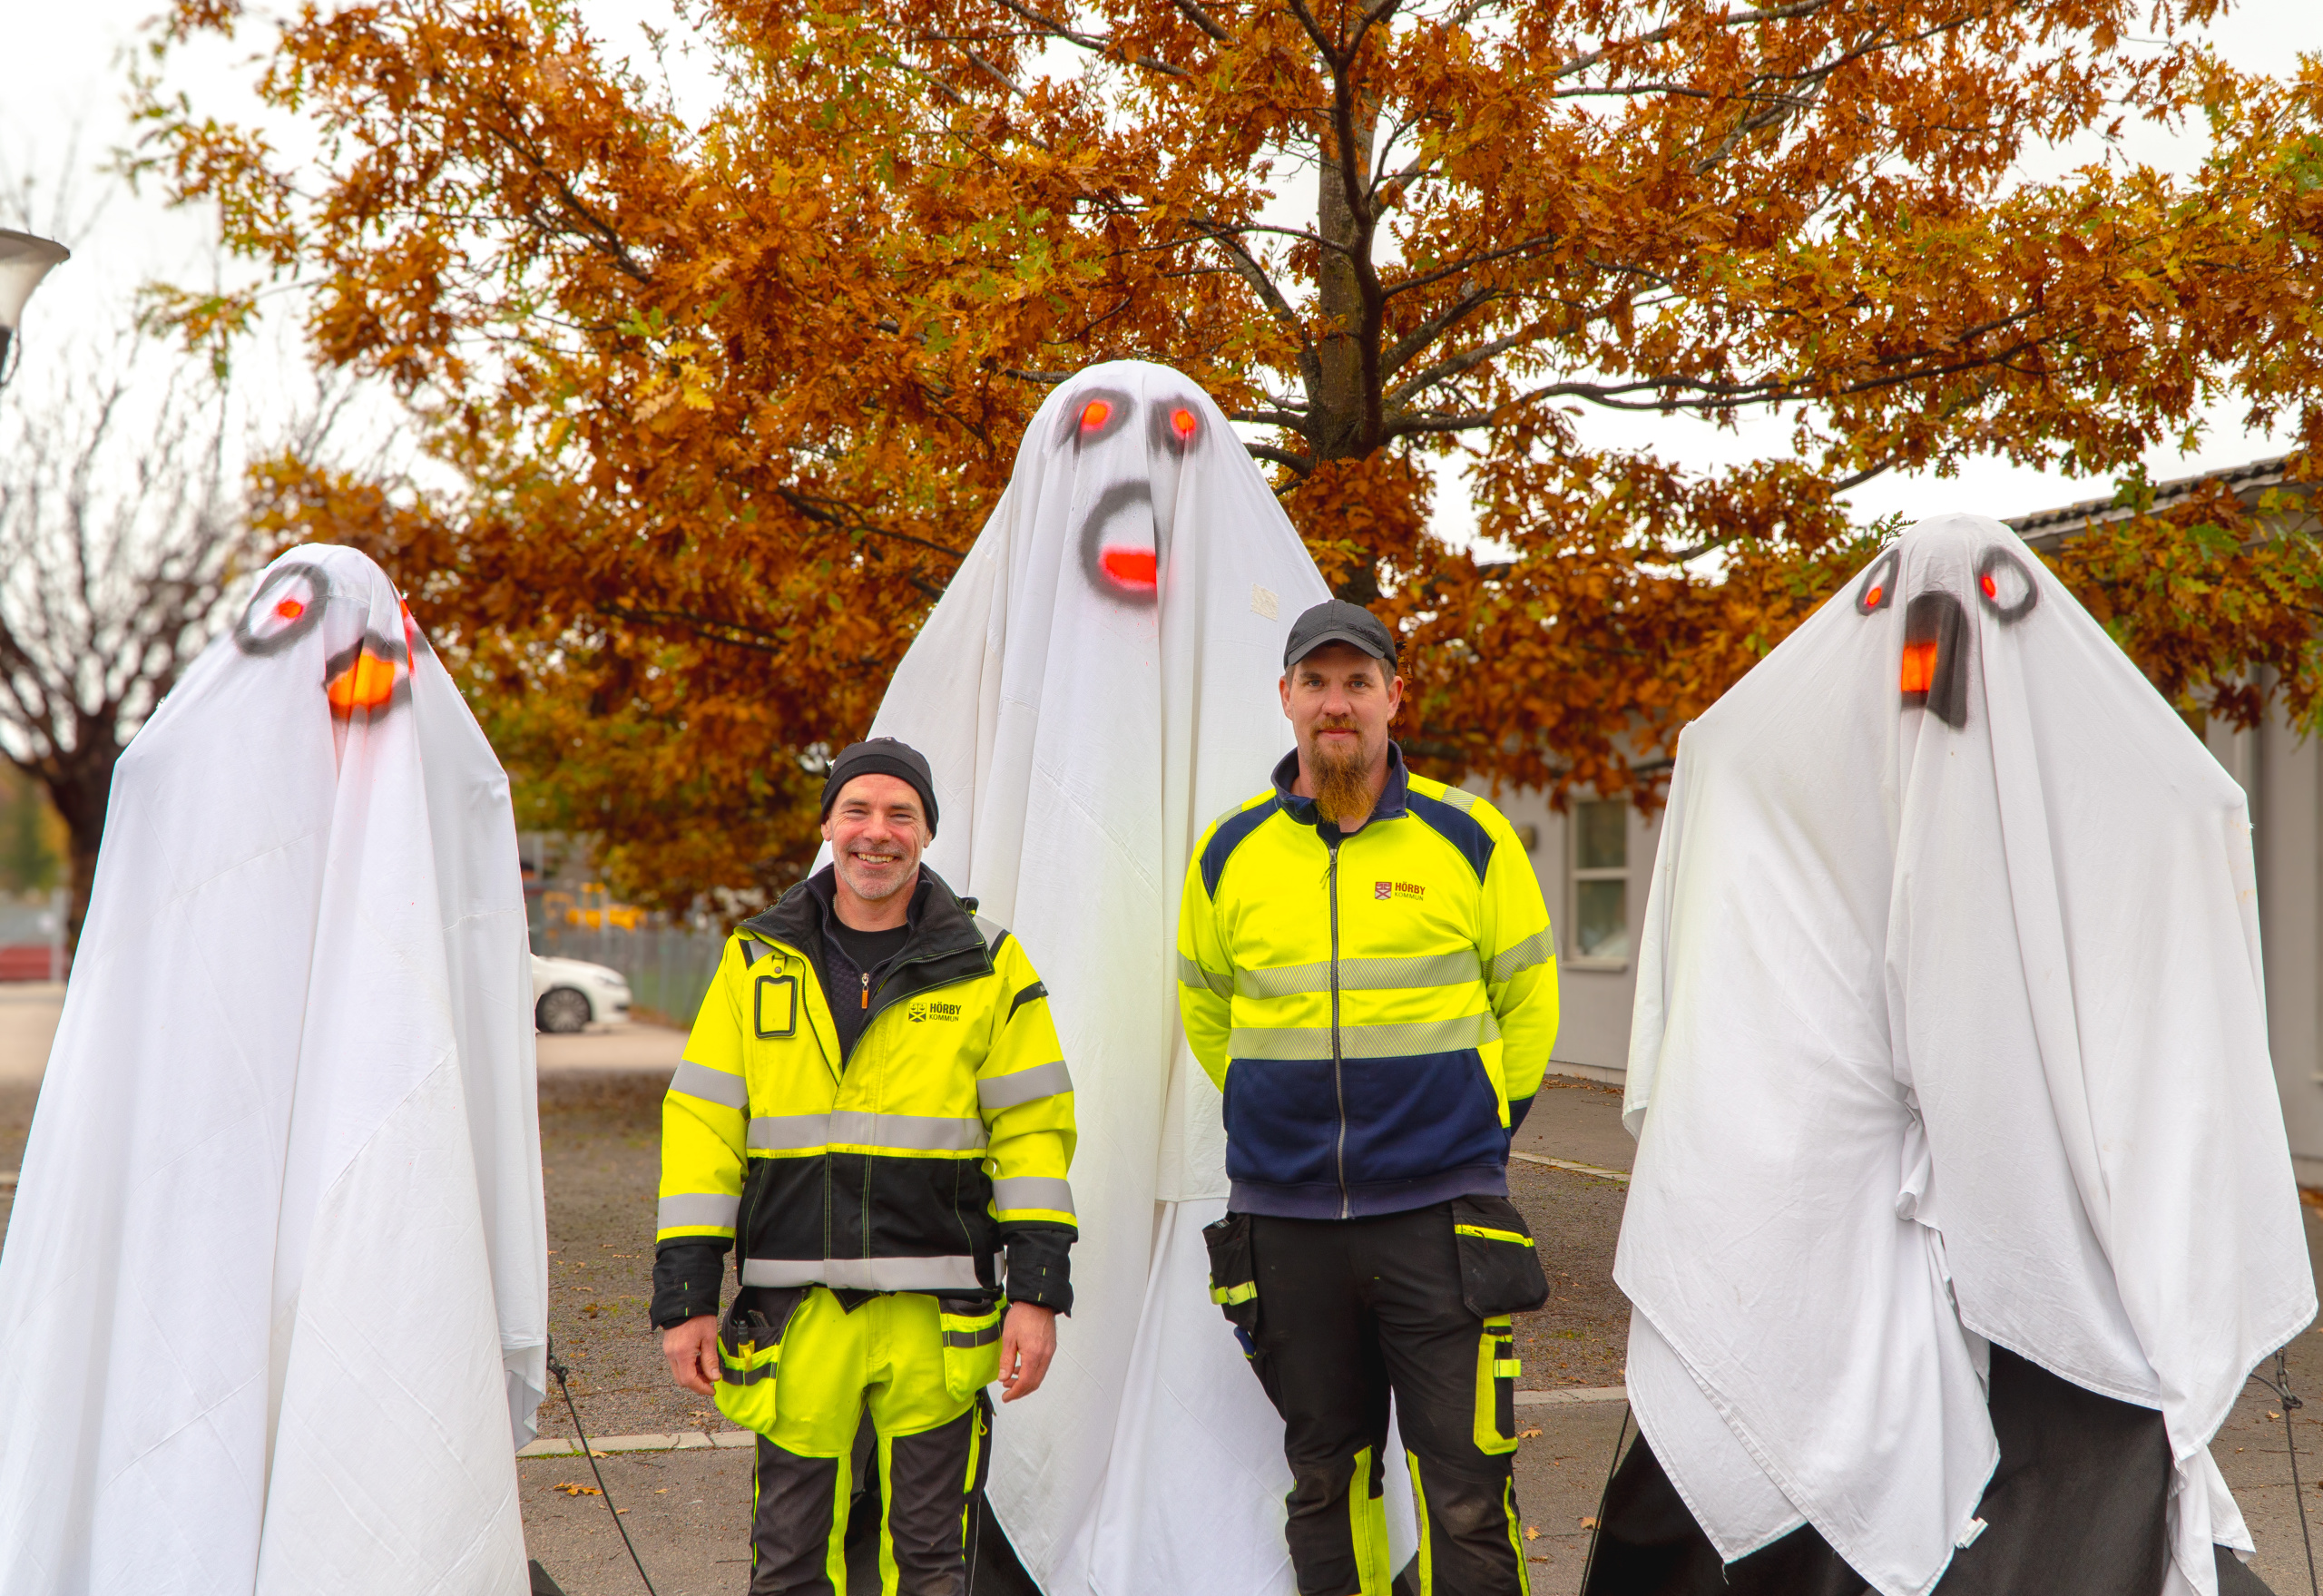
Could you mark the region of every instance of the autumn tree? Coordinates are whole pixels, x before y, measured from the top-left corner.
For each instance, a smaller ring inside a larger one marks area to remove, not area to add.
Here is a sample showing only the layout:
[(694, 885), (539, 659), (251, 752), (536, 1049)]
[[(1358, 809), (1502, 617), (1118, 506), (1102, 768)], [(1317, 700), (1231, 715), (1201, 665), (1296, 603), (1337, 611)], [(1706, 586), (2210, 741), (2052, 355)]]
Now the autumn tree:
[[(309, 291), (309, 333), (326, 359), (395, 381), (465, 487), (426, 501), (286, 458), (267, 477), (276, 531), (361, 541), (405, 575), (478, 685), (499, 739), (550, 812), (611, 837), (632, 883), (671, 896), (795, 865), (807, 832), (802, 752), (859, 732), (902, 649), (998, 494), (1026, 417), (1054, 381), (1091, 360), (1136, 355), (1183, 368), (1243, 422), (1331, 582), (1393, 615), (1413, 643), (1407, 745), (1444, 773), (1648, 794), (1675, 731), (1802, 618), (1874, 544), (1834, 496), (1880, 472), (1990, 455), (2118, 473), (2225, 397), (2323, 460), (2323, 354), (2313, 308), (2323, 210), (2323, 63), (2279, 81), (2232, 73), (2190, 35), (2218, 1), (1788, 0), (1553, 1), (858, 0), (815, 11), (704, 0), (695, 14), (726, 93), (698, 127), (607, 58), (568, 7), (380, 0), (271, 23), (261, 95), (323, 135), (320, 166), (293, 169), (253, 130), (219, 125), (148, 84), (149, 159), (179, 195), (220, 201), (237, 249)], [(2120, 525), (2062, 568), (2170, 692), (2248, 717), (2256, 662), (2311, 717), (2317, 680), (2315, 548), (2188, 507)], [(1785, 419), (1785, 450), (1733, 470), (1602, 443), (1589, 412)], [(2210, 159), (2186, 180), (2108, 160), (2045, 184), (2018, 176), (2028, 151), (2142, 118), (2207, 128)], [(256, 295), (186, 297), (174, 308), (191, 337), (229, 336), (255, 312)], [(1469, 495), (1485, 543), (1460, 548), (1427, 531), (1439, 495)], [(172, 36), (248, 25), (227, 0), (181, 0)]]
[(0, 756), (43, 789), (66, 831), (67, 937), (76, 941), (87, 907), (114, 768), (131, 738), (218, 630), (228, 589), (246, 549), (227, 399), (204, 366), (131, 334), (44, 348), (43, 357), (20, 368), (0, 404)]

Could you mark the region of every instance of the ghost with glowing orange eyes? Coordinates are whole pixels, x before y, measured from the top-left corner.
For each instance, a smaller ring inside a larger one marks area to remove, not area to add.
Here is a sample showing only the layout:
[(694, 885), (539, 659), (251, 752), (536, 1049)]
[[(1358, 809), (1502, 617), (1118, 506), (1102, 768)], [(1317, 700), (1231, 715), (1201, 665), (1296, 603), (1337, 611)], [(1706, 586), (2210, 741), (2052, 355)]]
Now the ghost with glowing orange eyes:
[[(2250, 1369), (2314, 1317), (2315, 1299), (2268, 1042), (2243, 793), (2098, 625), (2004, 524), (1950, 515), (1914, 526), (1683, 733), (1642, 933), (1624, 1121), (1640, 1140), (1614, 1276), (1633, 1304), (1627, 1384), (1642, 1434), (1613, 1481), (1589, 1590), (1644, 1592), (1870, 1589), (1892, 1596), (2018, 1591), (2215, 1592), (2252, 1542), (2207, 1446)], [(1691, 1517), (1700, 1537), (1681, 1557), (1666, 1529)]]
[(108, 1591), (162, 1583), (185, 1590), (399, 1596), (417, 1591), (523, 1592), (527, 1578), (513, 1453), (530, 1438), (545, 1372), (545, 1253), (534, 1100), (530, 958), (507, 778), (384, 572), (355, 550), (310, 545), (284, 555), (142, 729), (117, 767), (87, 919), (0, 1258), (0, 1591)]
[[(898, 737), (928, 757), (945, 822), (924, 860), (1037, 962), (1073, 1085), (1080, 1148), (1071, 1190), (1082, 1239), (1073, 1255), (1074, 1311), (1058, 1323), (1058, 1369), (1073, 1371), (995, 1424), (989, 1496), (1000, 1526), (1050, 1595), (1176, 1596), (1184, 1591), (1279, 1589), (1283, 1575), (1280, 1498), (1289, 1486), (1279, 1419), (1210, 1298), (1202, 1226), (1223, 1214), (1227, 1192), (1220, 1101), (1179, 1033), (1173, 915), (1191, 841), (1290, 745), (1274, 688), (1289, 621), (1328, 593), (1264, 477), (1215, 404), (1180, 372), (1125, 361), (1092, 367), (1061, 383), (1027, 427), (1007, 490), (901, 664), (869, 732)], [(1389, 1522), (1398, 1567), (1416, 1542), (1400, 1449), (1390, 1447)]]

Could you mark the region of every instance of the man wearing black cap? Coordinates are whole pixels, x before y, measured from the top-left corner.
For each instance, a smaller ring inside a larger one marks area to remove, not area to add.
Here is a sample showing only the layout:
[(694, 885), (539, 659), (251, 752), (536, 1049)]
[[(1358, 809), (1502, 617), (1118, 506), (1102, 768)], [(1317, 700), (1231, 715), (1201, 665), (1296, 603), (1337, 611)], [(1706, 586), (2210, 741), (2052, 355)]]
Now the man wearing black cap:
[(1403, 695), (1393, 634), (1364, 608), (1336, 601), (1309, 608), (1291, 627), (1279, 692), (1298, 745), (1275, 769), (1272, 787), (1216, 822), (1198, 843), (1184, 887), (1180, 928), (1180, 999), (1189, 1045), (1224, 1093), (1230, 1211), (1209, 1230), (1212, 1288), (1284, 1422), (1293, 1482), (1286, 1535), (1302, 1596), (1386, 1596), (1392, 1579), (1379, 1487), (1390, 1392), (1421, 1512), (1416, 1587), (1476, 1596), (1515, 1596), (1528, 1588), (1513, 1489), (1514, 1354), (1509, 1314), (1544, 1302), (1547, 1285), (1524, 1223), (1505, 1195), (1508, 1143), (1542, 1079), (1556, 1029), (1556, 987), (1547, 913), (1523, 847), (1493, 805), (1407, 771), (1388, 730)]
[[(919, 863), (938, 814), (925, 758), (892, 738), (851, 745), (832, 764), (822, 799), (823, 830), (834, 860), (731, 938), (666, 1097), (652, 1317), (676, 1380), (759, 1434), (751, 1591), (830, 1590), (829, 1572), (845, 1566), (848, 1507), (875, 1450), (882, 1480), (881, 1566), (897, 1571), (890, 1591), (953, 1596), (962, 1585), (963, 1512), (981, 1488), (995, 1377), (1010, 1402), (1038, 1388), (1055, 1350), (1054, 1314), (1071, 1309), (1067, 1251), (1077, 1231), (1067, 1175), (1075, 1141), (1072, 1088), (1040, 980), (1019, 945)], [(721, 1326), (718, 1317), (723, 1254), (737, 1252), (740, 1288)]]

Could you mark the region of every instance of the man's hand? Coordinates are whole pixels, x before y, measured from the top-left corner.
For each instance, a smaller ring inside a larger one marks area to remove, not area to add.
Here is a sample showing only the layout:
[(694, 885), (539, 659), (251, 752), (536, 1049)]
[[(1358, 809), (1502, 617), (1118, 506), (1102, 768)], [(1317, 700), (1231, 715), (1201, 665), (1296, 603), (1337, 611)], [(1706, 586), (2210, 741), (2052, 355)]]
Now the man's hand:
[(717, 1316), (704, 1313), (663, 1330), (662, 1350), (675, 1381), (685, 1388), (703, 1395), (712, 1395), (720, 1371), (717, 1350)]
[(1003, 1326), (999, 1379), (1005, 1388), (1001, 1401), (1007, 1404), (1039, 1389), (1056, 1350), (1055, 1310), (1027, 1303), (1014, 1303), (1007, 1311)]

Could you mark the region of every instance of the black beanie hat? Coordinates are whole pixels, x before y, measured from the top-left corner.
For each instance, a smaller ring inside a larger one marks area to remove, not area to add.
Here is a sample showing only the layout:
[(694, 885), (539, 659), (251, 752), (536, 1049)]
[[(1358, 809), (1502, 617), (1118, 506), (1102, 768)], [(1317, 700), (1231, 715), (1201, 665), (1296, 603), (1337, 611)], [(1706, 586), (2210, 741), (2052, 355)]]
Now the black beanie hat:
[(918, 751), (894, 738), (881, 737), (848, 746), (831, 762), (821, 798), (820, 816), (827, 820), (840, 791), (853, 778), (870, 773), (887, 774), (906, 781), (920, 798), (930, 839), (936, 833), (937, 815), (931, 772), (926, 760)]

